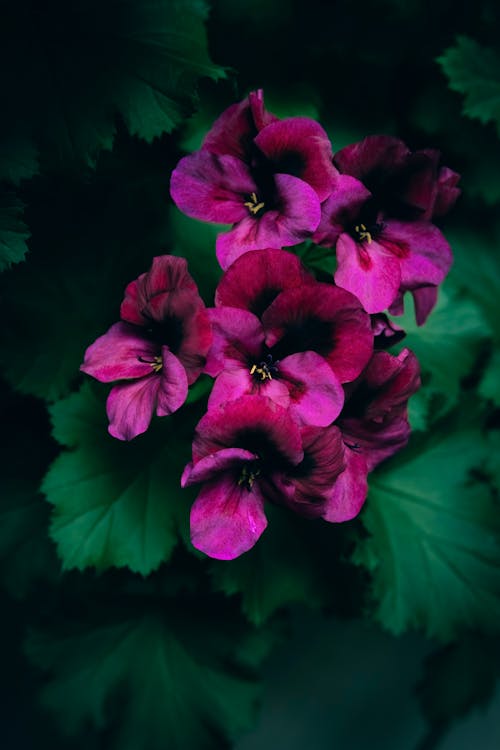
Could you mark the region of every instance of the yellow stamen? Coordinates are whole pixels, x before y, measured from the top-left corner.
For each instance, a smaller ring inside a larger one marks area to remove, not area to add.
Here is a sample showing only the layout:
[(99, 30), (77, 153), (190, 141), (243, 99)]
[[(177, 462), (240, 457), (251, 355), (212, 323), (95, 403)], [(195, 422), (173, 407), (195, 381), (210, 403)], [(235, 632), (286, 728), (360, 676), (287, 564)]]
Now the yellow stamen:
[(162, 358), (159, 356), (155, 356), (153, 362), (150, 363), (151, 366), (154, 372), (157, 373), (161, 371), (163, 365), (162, 362)]
[(244, 203), (244, 206), (247, 207), (251, 214), (254, 216), (262, 209), (265, 207), (265, 203), (260, 201), (259, 200), (255, 192), (252, 192), (250, 196), (251, 200)]
[(272, 375), (268, 367), (265, 363), (261, 363), (261, 366), (253, 365), (250, 370), (250, 374), (253, 375), (256, 373), (260, 376), (261, 381), (263, 382), (267, 379), (272, 380)]
[(355, 230), (358, 234), (361, 241), (366, 240), (369, 245), (372, 241), (372, 237), (371, 233), (367, 229), (365, 224), (361, 223), (361, 224), (355, 226)]

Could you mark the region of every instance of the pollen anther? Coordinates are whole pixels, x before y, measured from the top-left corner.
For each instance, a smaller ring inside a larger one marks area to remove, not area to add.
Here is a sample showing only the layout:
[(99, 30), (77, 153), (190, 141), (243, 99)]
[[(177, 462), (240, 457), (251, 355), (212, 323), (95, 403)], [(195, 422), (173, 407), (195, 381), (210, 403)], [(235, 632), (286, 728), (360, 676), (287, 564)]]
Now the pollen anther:
[(366, 225), (363, 223), (355, 226), (355, 230), (358, 234), (360, 241), (366, 240), (369, 245), (372, 241), (372, 235), (367, 229)]
[(255, 217), (259, 211), (265, 207), (265, 203), (259, 200), (255, 192), (252, 192), (250, 196), (250, 200), (245, 202), (243, 206), (247, 207), (250, 212)]
[(248, 490), (252, 490), (251, 489), (255, 480), (260, 473), (260, 468), (250, 469), (250, 470), (244, 465), (242, 471), (237, 483), (239, 487), (240, 486), (245, 485)]

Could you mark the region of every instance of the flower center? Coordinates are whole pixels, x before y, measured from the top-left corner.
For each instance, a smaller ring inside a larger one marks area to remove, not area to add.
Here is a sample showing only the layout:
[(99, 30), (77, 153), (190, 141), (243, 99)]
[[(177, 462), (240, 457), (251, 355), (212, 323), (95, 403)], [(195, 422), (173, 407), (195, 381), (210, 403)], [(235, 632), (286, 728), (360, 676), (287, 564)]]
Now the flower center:
[(151, 360), (138, 355), (138, 359), (140, 362), (149, 364), (154, 372), (157, 373), (161, 371), (163, 365), (161, 356), (154, 356)]
[(263, 382), (267, 379), (272, 380), (274, 375), (279, 371), (277, 367), (278, 361), (273, 362), (272, 355), (268, 354), (265, 361), (262, 361), (257, 364), (253, 364), (250, 370), (250, 375), (252, 375), (257, 379)]
[(369, 245), (372, 241), (372, 233), (369, 231), (364, 223), (359, 224), (355, 225), (354, 230), (356, 234), (359, 241), (367, 241)]
[(244, 465), (237, 483), (239, 486), (243, 486), (250, 491), (256, 478), (261, 474), (260, 468), (253, 465), (250, 468), (246, 465)]
[(265, 208), (265, 203), (259, 200), (255, 192), (252, 192), (249, 200), (244, 203), (244, 206), (248, 208), (249, 212), (254, 216), (258, 216), (256, 215)]

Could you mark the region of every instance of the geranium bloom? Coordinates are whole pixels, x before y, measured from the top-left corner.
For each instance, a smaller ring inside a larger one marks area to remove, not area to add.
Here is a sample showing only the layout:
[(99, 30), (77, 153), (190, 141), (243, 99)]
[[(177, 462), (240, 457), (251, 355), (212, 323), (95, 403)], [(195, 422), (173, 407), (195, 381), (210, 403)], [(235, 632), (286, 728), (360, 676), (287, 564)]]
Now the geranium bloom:
[(213, 332), (213, 344), (208, 356), (205, 371), (216, 378), (208, 403), (209, 410), (246, 394), (262, 394), (281, 406), (290, 410), (292, 417), (300, 423), (327, 427), (338, 415), (343, 405), (344, 393), (339, 380), (325, 360), (314, 351), (304, 351), (290, 354), (280, 360), (274, 357), (272, 349), (268, 349), (265, 344), (265, 331), (258, 318), (248, 311), (230, 307), (219, 307), (209, 311)]
[(407, 417), (408, 398), (418, 390), (420, 383), (420, 371), (418, 362), (414, 354), (409, 349), (403, 349), (397, 357), (385, 352), (375, 352), (363, 375), (347, 387), (346, 402), (338, 424), (343, 434), (345, 442), (353, 450), (365, 455), (368, 470), (372, 470), (381, 462), (402, 448), (407, 443), (410, 433), (410, 428)]
[(328, 136), (320, 125), (310, 118), (298, 117), (272, 121), (263, 108), (262, 99), (251, 93), (248, 104), (233, 106), (218, 119), (205, 139), (201, 150), (181, 159), (171, 177), (171, 195), (177, 206), (189, 216), (206, 221), (233, 224), (233, 229), (218, 236), (216, 249), (219, 262), (224, 270), (244, 252), (268, 247), (286, 247), (300, 243), (317, 228), (321, 214), (320, 204), (333, 190), (337, 172), (332, 163), (332, 151)]
[(430, 220), (435, 216), (442, 216), (451, 208), (460, 194), (460, 190), (457, 186), (461, 176), (441, 164), (441, 153), (433, 149), (426, 149), (413, 152), (401, 140), (391, 136), (377, 135), (367, 137), (359, 142), (345, 147), (335, 154), (334, 161), (340, 172), (355, 177), (363, 183), (374, 197), (379, 208), (392, 217), (407, 220)]
[[(226, 560), (232, 559), (252, 548), (267, 526), (264, 505), (265, 501), (276, 502), (293, 507), (306, 515), (318, 515), (335, 480), (344, 467), (342, 442), (339, 429), (333, 428), (321, 431), (317, 428), (305, 428), (302, 433), (285, 410), (264, 396), (246, 396), (209, 411), (198, 423), (193, 444), (193, 461), (186, 467), (181, 482), (182, 486), (203, 482), (203, 486), (191, 510), (191, 539), (194, 546), (211, 557)], [(303, 442), (310, 454), (321, 455), (321, 462), (306, 461)], [(319, 432), (326, 432), (322, 440)]]
[(406, 221), (390, 218), (378, 209), (377, 203), (365, 186), (354, 177), (340, 175), (336, 190), (324, 204), (321, 223), (314, 237), (315, 241), (326, 246), (335, 246), (338, 265), (334, 277), (337, 284), (355, 294), (369, 313), (379, 313), (388, 308), (395, 313), (401, 312), (402, 292), (411, 290), (416, 299), (417, 323), (423, 323), (435, 302), (435, 294), (428, 292), (442, 282), (452, 262), (451, 248), (438, 228), (424, 220)]
[(197, 379), (205, 364), (205, 357), (211, 344), (211, 330), (205, 306), (198, 294), (196, 285), (188, 271), (185, 259), (167, 255), (154, 258), (151, 269), (127, 286), (120, 312), (122, 321), (114, 325), (87, 349), (81, 370), (102, 382), (121, 381), (111, 390), (107, 402), (110, 435), (122, 440), (129, 440), (146, 431), (155, 412), (159, 416), (166, 416), (180, 408), (186, 399), (189, 385)]

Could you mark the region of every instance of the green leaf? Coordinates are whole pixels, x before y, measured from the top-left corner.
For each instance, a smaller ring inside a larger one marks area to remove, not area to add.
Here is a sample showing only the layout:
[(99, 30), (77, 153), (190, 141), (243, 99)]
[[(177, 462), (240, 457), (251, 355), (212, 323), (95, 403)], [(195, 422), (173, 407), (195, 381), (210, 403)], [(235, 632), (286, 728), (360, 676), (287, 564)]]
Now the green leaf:
[(485, 398), (491, 400), (495, 406), (500, 407), (500, 349), (496, 349), (492, 352), (490, 360), (489, 360), (478, 389), (479, 394)]
[(482, 46), (472, 39), (465, 36), (458, 36), (455, 46), (448, 48), (438, 60), (448, 78), (450, 88), (464, 95), (465, 99), (463, 110), (467, 116), (478, 119), (483, 123), (494, 122), (500, 135), (500, 57), (496, 51)]
[(416, 690), (424, 715), (431, 724), (437, 726), (447, 725), (457, 718), (466, 714), (475, 708), (486, 704), (493, 695), (495, 684), (500, 674), (500, 655), (498, 641), (490, 638), (468, 635), (459, 642), (450, 645), (432, 654), (426, 661), (424, 675)]
[[(370, 478), (368, 499), (361, 518), (370, 536), (358, 544), (355, 560), (372, 571), (375, 616), (386, 628), (397, 634), (413, 627), (422, 628), (429, 636), (449, 639), (461, 628), (497, 629), (500, 619), (500, 518), (489, 488), (484, 482), (469, 481), (469, 471), (483, 464), (486, 451), (481, 435), (475, 427), (446, 422), (420, 440), (415, 439), (399, 456)], [(478, 420), (465, 413), (465, 425)]]
[(38, 155), (37, 150), (34, 145), (29, 139), (18, 136), (13, 138), (10, 142), (0, 140), (0, 180), (5, 180), (17, 186), (23, 180), (28, 179), (38, 172)]
[(145, 576), (168, 559), (176, 544), (179, 525), (187, 523), (192, 492), (180, 489), (180, 477), (185, 464), (189, 461), (192, 431), (200, 413), (185, 407), (172, 416), (154, 420), (147, 433), (128, 443), (116, 440), (108, 434), (104, 403), (86, 382), (80, 392), (54, 405), (51, 409), (55, 439), (73, 450), (62, 453), (53, 463), (42, 484), (42, 489), (53, 508), (51, 535), (56, 544), (65, 569), (95, 567), (98, 571), (112, 566), (128, 568)]
[(54, 165), (65, 171), (73, 167), (93, 166), (98, 152), (111, 147), (116, 130), (117, 116), (124, 120), (130, 132), (149, 141), (165, 132), (171, 132), (193, 108), (198, 80), (205, 76), (216, 79), (224, 75), (223, 69), (212, 62), (208, 54), (205, 26), (207, 6), (204, 0), (151, 0), (141, 3), (130, 0), (116, 0), (106, 3), (95, 0), (77, 0), (69, 4), (58, 0), (42, 7), (35, 6), (28, 0), (21, 0), (4, 8), (0, 40), (0, 62), (3, 111), (9, 114), (0, 125), (4, 140), (12, 154), (19, 139), (28, 140), (41, 149), (44, 164)]
[(30, 237), (30, 233), (23, 220), (24, 208), (23, 202), (17, 197), (13, 191), (0, 188), (0, 272), (14, 264), (23, 260), (28, 250), (26, 240)]
[(230, 561), (212, 563), (211, 572), (215, 588), (229, 595), (240, 594), (242, 598), (242, 609), (250, 621), (256, 625), (260, 625), (279, 609), (292, 603), (300, 602), (316, 607), (322, 602), (323, 596), (322, 583), (315, 564), (316, 560), (313, 548), (301, 532), (304, 521), (293, 517), (291, 512), (268, 506), (266, 513), (269, 523), (268, 527), (254, 548), (237, 559)]
[(92, 179), (83, 184), (71, 179), (36, 179), (23, 191), (29, 207), (29, 221), (32, 234), (29, 263), (21, 264), (0, 277), (0, 288), (4, 324), (0, 331), (0, 364), (9, 383), (21, 392), (35, 395), (53, 401), (65, 395), (77, 384), (80, 377), (79, 368), (87, 347), (119, 318), (119, 310), (126, 284), (149, 268), (153, 256), (164, 253), (169, 246), (168, 220), (166, 202), (168, 189), (159, 149), (127, 139), (102, 161)]
[(37, 490), (36, 482), (19, 477), (0, 481), (0, 577), (4, 586), (13, 597), (23, 597), (27, 594), (34, 582), (43, 579), (55, 582), (58, 574), (58, 566), (54, 548), (48, 536), (48, 507)]
[[(422, 391), (413, 409), (418, 412), (417, 422), (432, 405), (432, 419), (436, 418), (455, 406), (459, 397), (461, 380), (471, 371), (483, 343), (489, 332), (486, 322), (480, 310), (474, 301), (460, 293), (452, 283), (448, 282), (440, 289), (438, 303), (423, 327), (418, 327), (415, 322), (412, 306), (408, 306), (403, 318), (395, 319), (408, 333), (402, 344), (415, 352), (418, 358), (423, 372), (423, 384)], [(427, 401), (427, 407), (421, 401)]]
[[(51, 672), (51, 678), (42, 691), (42, 703), (52, 712), (66, 734), (75, 737), (90, 723), (97, 730), (106, 730), (106, 746), (118, 750), (185, 750), (189, 748), (218, 750), (252, 724), (259, 688), (247, 668), (243, 675), (233, 652), (239, 641), (228, 636), (224, 620), (199, 612), (210, 629), (200, 640), (200, 627), (194, 629), (181, 605), (173, 601), (169, 606), (171, 616), (148, 614), (118, 619), (116, 615), (106, 623), (67, 623), (54, 634), (32, 632), (26, 641), (26, 650), (30, 659), (41, 668)], [(219, 632), (226, 633), (224, 641), (218, 637)], [(245, 641), (245, 634), (240, 632), (239, 639)]]

